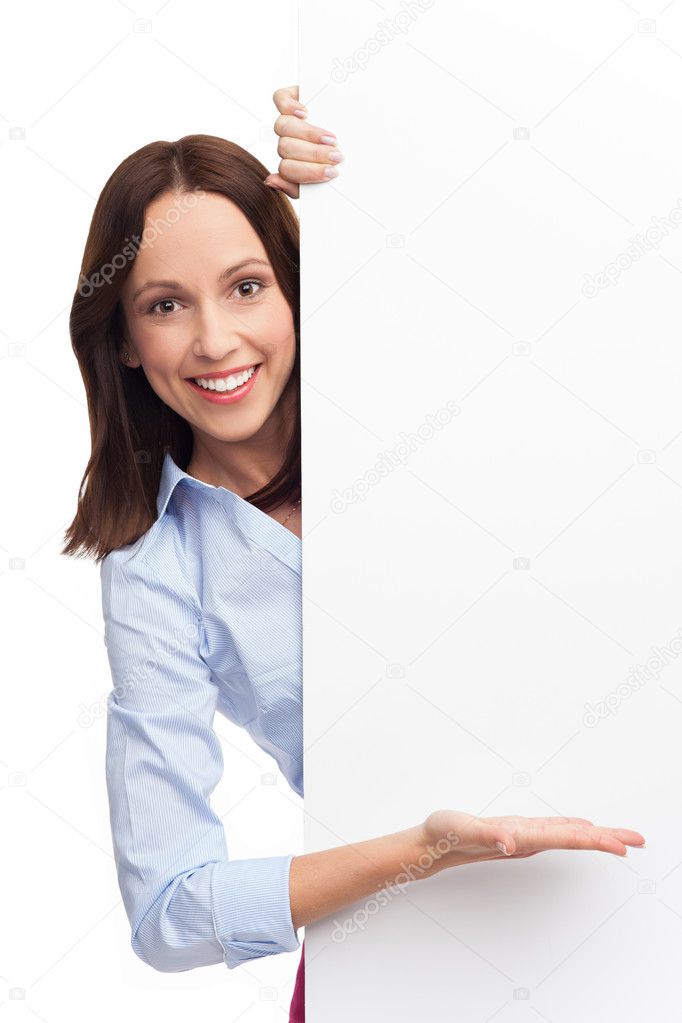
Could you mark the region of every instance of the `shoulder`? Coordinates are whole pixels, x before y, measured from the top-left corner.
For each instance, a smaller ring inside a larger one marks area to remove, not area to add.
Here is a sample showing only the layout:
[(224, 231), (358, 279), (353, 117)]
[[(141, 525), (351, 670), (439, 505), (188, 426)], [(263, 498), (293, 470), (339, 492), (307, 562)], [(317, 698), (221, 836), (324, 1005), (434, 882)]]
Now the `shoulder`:
[(114, 602), (133, 599), (144, 594), (151, 600), (163, 594), (172, 594), (176, 601), (184, 603), (196, 614), (200, 614), (197, 600), (187, 572), (186, 561), (179, 539), (178, 529), (173, 516), (164, 514), (135, 542), (113, 550), (103, 558), (100, 564), (100, 577), (103, 613), (106, 618), (110, 613)]

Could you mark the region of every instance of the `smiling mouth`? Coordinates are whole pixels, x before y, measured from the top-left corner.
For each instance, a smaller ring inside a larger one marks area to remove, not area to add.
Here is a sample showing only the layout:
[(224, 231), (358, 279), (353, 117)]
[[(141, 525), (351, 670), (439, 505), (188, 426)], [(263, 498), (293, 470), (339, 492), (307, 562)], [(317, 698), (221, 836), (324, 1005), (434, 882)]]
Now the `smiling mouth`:
[(225, 405), (239, 403), (247, 397), (255, 386), (258, 380), (262, 364), (257, 364), (246, 371), (215, 377), (186, 378), (187, 386), (205, 401), (211, 404)]
[(209, 391), (220, 393), (229, 393), (237, 390), (245, 385), (255, 374), (258, 368), (262, 364), (255, 364), (248, 369), (238, 373), (219, 376), (193, 377), (186, 378), (197, 386)]

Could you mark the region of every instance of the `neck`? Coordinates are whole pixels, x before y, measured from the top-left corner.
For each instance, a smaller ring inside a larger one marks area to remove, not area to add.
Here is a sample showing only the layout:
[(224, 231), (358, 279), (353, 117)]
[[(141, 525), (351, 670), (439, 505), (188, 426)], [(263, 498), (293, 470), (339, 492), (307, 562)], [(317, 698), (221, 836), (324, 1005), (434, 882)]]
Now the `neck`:
[(282, 467), (286, 451), (286, 437), (288, 432), (284, 427), (292, 420), (281, 408), (273, 413), (257, 434), (243, 441), (227, 442), (193, 431), (193, 448), (187, 472), (196, 478), (216, 486), (224, 486), (244, 498), (264, 487)]

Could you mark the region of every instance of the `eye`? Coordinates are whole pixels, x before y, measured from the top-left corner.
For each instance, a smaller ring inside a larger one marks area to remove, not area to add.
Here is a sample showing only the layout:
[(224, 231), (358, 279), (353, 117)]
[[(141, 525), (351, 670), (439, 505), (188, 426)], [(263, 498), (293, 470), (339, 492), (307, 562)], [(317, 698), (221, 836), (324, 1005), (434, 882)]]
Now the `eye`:
[[(255, 284), (259, 289), (264, 286), (263, 282), (256, 279), (249, 279), (240, 282), (236, 287), (235, 290), (245, 287), (253, 287)], [(241, 293), (241, 297), (248, 299), (255, 298), (258, 292), (252, 293), (250, 294), (245, 294)]]
[[(150, 306), (147, 311), (149, 315), (162, 318), (167, 316), (174, 312), (173, 305), (181, 305), (174, 299), (167, 298), (157, 301)], [(247, 279), (238, 283), (233, 290), (236, 291), (244, 287), (252, 289), (255, 287), (259, 290), (247, 294), (240, 292), (242, 298), (249, 300), (254, 299), (259, 293), (260, 289), (267, 286), (263, 282), (257, 279)]]
[(154, 310), (159, 306), (178, 304), (174, 299), (164, 299), (163, 300), (159, 300), (149, 307), (148, 312), (149, 314), (163, 317), (175, 311), (171, 309), (166, 309), (161, 312), (155, 312)]

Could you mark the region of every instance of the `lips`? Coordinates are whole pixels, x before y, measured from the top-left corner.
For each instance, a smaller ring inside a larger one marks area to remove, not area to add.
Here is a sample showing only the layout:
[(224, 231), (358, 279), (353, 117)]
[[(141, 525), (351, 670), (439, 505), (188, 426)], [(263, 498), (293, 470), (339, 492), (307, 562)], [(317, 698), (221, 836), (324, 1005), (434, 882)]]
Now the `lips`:
[[(249, 379), (243, 384), (231, 390), (219, 391), (204, 387), (194, 382), (194, 378), (187, 378), (186, 382), (193, 392), (198, 394), (207, 401), (220, 404), (228, 404), (239, 401), (248, 395), (258, 377), (261, 364), (257, 364), (253, 373)], [(230, 373), (212, 374), (212, 378), (230, 376), (234, 370)]]
[(252, 368), (257, 367), (262, 364), (247, 364), (242, 366), (229, 369), (228, 370), (208, 373), (199, 373), (184, 379), (191, 381), (199, 378), (204, 379), (215, 379), (228, 377), (232, 375), (236, 375)]

